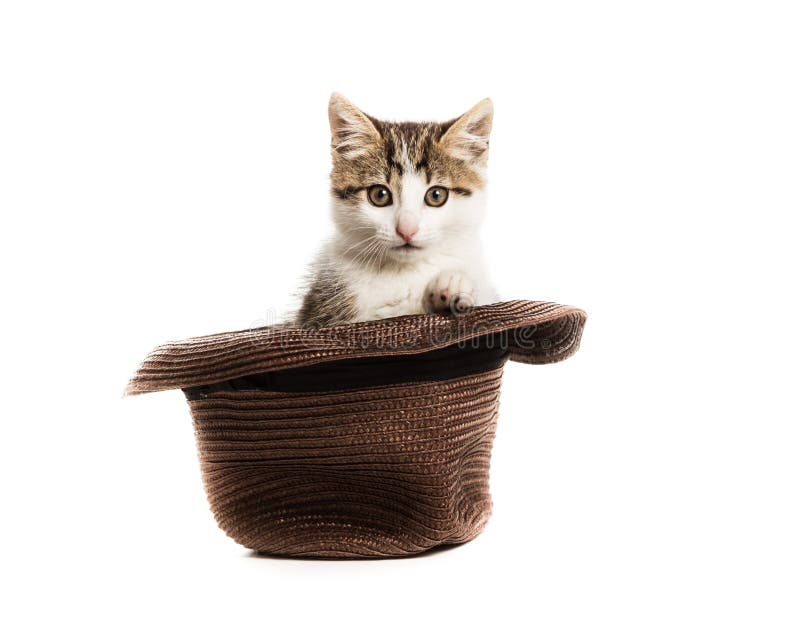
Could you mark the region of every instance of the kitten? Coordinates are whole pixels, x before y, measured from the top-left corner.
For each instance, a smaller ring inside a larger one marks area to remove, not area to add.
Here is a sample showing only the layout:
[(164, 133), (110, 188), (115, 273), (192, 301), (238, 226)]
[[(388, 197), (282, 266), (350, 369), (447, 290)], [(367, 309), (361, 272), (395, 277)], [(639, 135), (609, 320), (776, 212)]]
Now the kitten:
[(474, 306), (498, 301), (488, 279), (480, 248), (479, 228), (484, 216), (487, 153), (493, 113), (492, 101), (484, 99), (459, 118), (444, 123), (384, 122), (364, 113), (336, 92), (329, 101), (333, 167), (331, 173), (332, 211), (336, 234), (322, 249), (312, 267), (310, 284), (296, 318), (296, 323), (322, 325), (372, 320), (402, 315), (444, 311), (461, 312)]

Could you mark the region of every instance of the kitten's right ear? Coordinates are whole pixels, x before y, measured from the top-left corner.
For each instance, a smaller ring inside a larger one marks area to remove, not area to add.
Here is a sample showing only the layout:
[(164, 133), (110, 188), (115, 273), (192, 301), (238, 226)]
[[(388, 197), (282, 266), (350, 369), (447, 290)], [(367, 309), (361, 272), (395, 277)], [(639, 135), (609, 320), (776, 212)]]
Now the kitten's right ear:
[(479, 161), (486, 162), (486, 153), (488, 149), (493, 117), (493, 105), (491, 100), (486, 98), (456, 120), (447, 130), (441, 139), (441, 144), (445, 147), (455, 156), (463, 160), (474, 162)]
[(336, 154), (347, 160), (355, 158), (366, 153), (370, 147), (380, 143), (380, 134), (374, 125), (365, 114), (343, 96), (337, 93), (333, 93), (330, 98), (328, 110), (332, 137), (332, 150)]

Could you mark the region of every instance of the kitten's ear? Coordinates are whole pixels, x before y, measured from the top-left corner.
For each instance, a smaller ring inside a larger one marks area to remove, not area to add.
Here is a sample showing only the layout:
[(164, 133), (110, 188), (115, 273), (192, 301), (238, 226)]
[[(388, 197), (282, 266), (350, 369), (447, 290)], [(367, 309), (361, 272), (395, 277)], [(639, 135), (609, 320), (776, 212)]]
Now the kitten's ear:
[(340, 94), (334, 92), (329, 99), (329, 116), (332, 139), (332, 151), (345, 159), (353, 159), (365, 153), (380, 142), (380, 135), (375, 126), (365, 114)]
[(487, 98), (477, 104), (454, 122), (447, 130), (439, 142), (454, 156), (467, 161), (485, 161), (488, 148), (493, 116), (493, 105), (491, 100)]

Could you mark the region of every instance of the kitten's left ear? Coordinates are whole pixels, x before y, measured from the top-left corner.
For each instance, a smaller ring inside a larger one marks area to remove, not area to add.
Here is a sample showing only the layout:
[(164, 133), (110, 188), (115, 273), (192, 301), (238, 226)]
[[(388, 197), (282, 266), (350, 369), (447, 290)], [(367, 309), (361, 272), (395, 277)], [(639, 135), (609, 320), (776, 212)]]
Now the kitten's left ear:
[(487, 98), (477, 104), (454, 122), (447, 130), (439, 142), (453, 155), (463, 160), (470, 161), (485, 161), (488, 148), (493, 116), (493, 105), (491, 100)]
[(347, 160), (355, 158), (366, 153), (370, 147), (378, 146), (381, 136), (367, 115), (340, 94), (334, 92), (329, 99), (329, 116), (332, 138), (332, 152)]

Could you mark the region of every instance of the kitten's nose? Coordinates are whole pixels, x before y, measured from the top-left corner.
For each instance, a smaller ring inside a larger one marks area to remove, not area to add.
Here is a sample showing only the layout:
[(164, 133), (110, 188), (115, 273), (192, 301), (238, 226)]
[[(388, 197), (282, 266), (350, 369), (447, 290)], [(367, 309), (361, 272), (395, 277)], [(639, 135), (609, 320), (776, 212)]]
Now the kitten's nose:
[(405, 220), (401, 220), (397, 225), (396, 230), (397, 234), (407, 243), (409, 243), (415, 234), (418, 232), (419, 228), (418, 224)]

